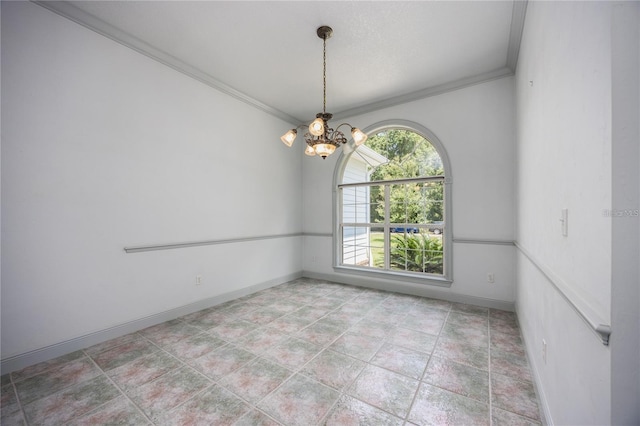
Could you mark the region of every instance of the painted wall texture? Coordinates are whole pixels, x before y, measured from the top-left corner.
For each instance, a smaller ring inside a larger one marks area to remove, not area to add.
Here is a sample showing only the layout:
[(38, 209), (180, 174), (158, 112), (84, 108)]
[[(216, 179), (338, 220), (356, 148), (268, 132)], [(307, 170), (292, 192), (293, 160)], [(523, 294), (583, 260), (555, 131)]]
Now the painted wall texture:
[[(350, 117), (346, 120), (365, 129), (381, 122), (395, 119), (413, 122), (435, 134), (446, 150), (451, 164), (453, 184), (452, 189), (453, 238), (461, 240), (490, 240), (508, 242), (514, 241), (514, 221), (515, 133), (514, 78), (507, 77), (355, 117)], [(452, 297), (471, 303), (497, 303), (512, 307), (515, 299), (514, 247), (507, 245), (453, 243), (453, 284), (449, 290), (438, 289), (420, 284), (400, 284), (393, 278), (365, 279), (387, 289), (401, 288), (421, 294)], [(314, 219), (303, 223), (305, 234), (319, 234), (305, 237), (304, 268), (306, 272), (340, 280), (354, 280), (353, 276), (337, 273), (333, 269), (332, 248), (332, 215), (315, 218), (312, 212), (331, 211), (334, 172), (340, 156), (334, 155), (321, 162), (312, 157), (304, 159), (303, 214)], [(488, 272), (495, 273), (495, 283), (487, 283)]]
[[(30, 2), (3, 2), (2, 7), (2, 355), (3, 359), (238, 289), (300, 272), (301, 237), (278, 239), (131, 254), (126, 254), (123, 247), (301, 233), (301, 154), (275, 145), (270, 137), (290, 125), (215, 90)], [(248, 124), (264, 129), (260, 135), (239, 131)], [(203, 276), (203, 285), (195, 287), (195, 275)]]
[[(638, 164), (637, 125), (618, 124), (626, 113), (638, 116), (638, 4), (609, 2), (529, 2), (516, 77), (517, 121), (517, 243), (529, 255), (517, 254), (517, 311), (548, 422), (555, 424), (638, 424), (638, 272), (628, 269), (637, 263), (638, 229), (637, 218), (621, 222), (612, 212), (625, 208), (635, 209), (638, 202)], [(625, 316), (626, 327), (613, 323), (610, 346), (604, 346), (598, 337), (554, 286), (563, 289), (578, 309), (600, 323), (612, 325), (611, 318)], [(562, 209), (568, 209), (568, 234), (563, 236), (560, 221)], [(542, 351), (543, 339), (547, 343), (546, 358)], [(621, 232), (612, 233), (612, 227), (622, 227)], [(635, 94), (631, 97), (622, 96), (630, 91)], [(627, 183), (620, 187), (621, 175)], [(615, 252), (631, 258), (626, 261)], [(621, 193), (634, 194), (626, 199)], [(613, 90), (623, 82), (624, 88)]]
[[(488, 305), (516, 307), (545, 413), (550, 424), (633, 424), (640, 389), (638, 261), (638, 222), (614, 222), (602, 212), (639, 207), (638, 88), (638, 2), (529, 2), (517, 74), (346, 119), (362, 129), (393, 119), (414, 122), (435, 134), (446, 149), (452, 168), (453, 252), (453, 284), (448, 290), (383, 278), (370, 279), (334, 271), (332, 223), (334, 179), (338, 153), (324, 160), (304, 157), (301, 148), (288, 149), (276, 139), (290, 124), (249, 106), (30, 2), (2, 2), (1, 315), (3, 361), (217, 296), (302, 274)], [(123, 247), (195, 241), (239, 239), (289, 233), (298, 236), (131, 254)], [(597, 319), (614, 325), (611, 346), (605, 346), (549, 280), (549, 276)], [(568, 209), (568, 236), (562, 236), (560, 218), (562, 209)], [(263, 129), (259, 134), (241, 132), (248, 124)], [(622, 192), (612, 190), (620, 180), (626, 183)], [(542, 358), (542, 339), (547, 342), (547, 358)], [(487, 272), (495, 274), (495, 283), (486, 282)], [(203, 276), (203, 285), (195, 286), (195, 275)]]

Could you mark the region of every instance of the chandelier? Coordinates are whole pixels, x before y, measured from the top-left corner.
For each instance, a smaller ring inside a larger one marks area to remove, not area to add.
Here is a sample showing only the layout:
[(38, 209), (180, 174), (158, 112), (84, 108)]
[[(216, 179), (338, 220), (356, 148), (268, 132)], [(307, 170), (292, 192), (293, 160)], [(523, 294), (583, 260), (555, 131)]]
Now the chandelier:
[[(323, 112), (316, 114), (316, 118), (308, 127), (308, 132), (304, 136), (307, 146), (305, 150), (305, 154), (311, 156), (318, 155), (324, 159), (335, 151), (336, 148), (341, 146), (345, 147), (348, 141), (345, 135), (338, 129), (344, 125), (351, 127), (351, 133), (356, 147), (364, 143), (367, 139), (367, 135), (359, 129), (351, 126), (347, 123), (343, 123), (337, 126), (335, 130), (329, 127), (328, 121), (332, 118), (332, 114), (326, 112), (326, 40), (332, 36), (333, 30), (327, 26), (322, 26), (317, 29), (317, 36), (323, 40)], [(307, 125), (302, 125), (290, 130), (281, 137), (282, 142), (289, 147), (291, 147), (297, 135), (297, 129), (305, 127)]]

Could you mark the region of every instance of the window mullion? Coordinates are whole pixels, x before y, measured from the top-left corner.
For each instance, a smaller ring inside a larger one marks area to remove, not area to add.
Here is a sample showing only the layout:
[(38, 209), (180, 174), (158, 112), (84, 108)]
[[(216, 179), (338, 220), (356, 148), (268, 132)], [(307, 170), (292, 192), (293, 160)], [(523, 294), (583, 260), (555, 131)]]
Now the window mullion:
[[(451, 236), (450, 211), (451, 179), (448, 175), (449, 164), (443, 149), (438, 142), (429, 147), (430, 140), (415, 134), (408, 128), (391, 129), (387, 132), (386, 130), (374, 134), (382, 142), (371, 146), (380, 146), (380, 157), (363, 150), (362, 156), (345, 157), (346, 164), (341, 162), (334, 175), (337, 214), (334, 218), (335, 228), (334, 239), (340, 239), (333, 252), (336, 258), (335, 271), (375, 276), (375, 274), (431, 284), (435, 282), (451, 283)], [(403, 155), (405, 148), (397, 144), (411, 144), (411, 154)], [(381, 172), (372, 174), (372, 170), (379, 167)]]
[(384, 269), (389, 271), (390, 267), (390, 253), (391, 249), (390, 244), (390, 187), (388, 184), (384, 186), (384, 250)]

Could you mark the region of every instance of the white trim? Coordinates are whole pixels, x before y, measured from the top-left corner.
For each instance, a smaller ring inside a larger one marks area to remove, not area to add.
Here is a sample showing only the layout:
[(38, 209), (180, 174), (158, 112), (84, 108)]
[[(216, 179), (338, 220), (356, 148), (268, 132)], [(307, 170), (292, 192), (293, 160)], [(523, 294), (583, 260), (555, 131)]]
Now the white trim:
[(530, 252), (526, 250), (516, 241), (515, 246), (532, 265), (536, 267), (539, 271), (547, 280), (559, 293), (565, 300), (595, 333), (600, 339), (604, 346), (608, 346), (611, 333), (611, 326), (604, 320), (602, 315), (597, 312), (584, 300), (579, 295), (575, 293), (567, 283), (559, 277), (548, 267), (534, 257)]
[(365, 278), (360, 278), (353, 275), (346, 277), (339, 274), (331, 274), (308, 271), (304, 270), (302, 274), (305, 277), (346, 284), (349, 285), (423, 297), (434, 298), (448, 301), (456, 303), (462, 303), (494, 309), (497, 309), (514, 312), (515, 308), (514, 302), (466, 295), (451, 292), (438, 287), (428, 286), (406, 282), (396, 282), (390, 283), (389, 280), (384, 281), (384, 277), (376, 277), (379, 279)]
[(513, 3), (512, 15), (507, 56), (507, 62), (506, 66), (514, 73), (516, 72), (517, 65), (524, 26), (528, 0), (514, 0)]
[[(393, 179), (393, 184), (418, 183), (433, 181), (439, 182), (445, 182), (445, 175), (437, 175), (435, 176), (424, 176), (412, 178), (407, 178)], [(383, 186), (389, 184), (390, 180), (378, 180), (376, 181), (370, 181), (356, 182), (342, 183), (338, 184), (339, 188), (353, 187), (370, 186)]]
[(248, 237), (218, 240), (211, 240), (188, 242), (159, 244), (139, 246), (124, 247), (124, 251), (128, 253), (134, 253), (150, 251), (164, 250), (173, 249), (194, 247), (210, 245), (227, 244), (253, 241), (270, 239), (289, 238), (303, 236), (303, 233), (293, 233), (289, 234), (283, 234), (259, 236)]
[[(263, 103), (231, 87), (210, 75), (151, 45), (89, 14), (66, 1), (53, 1), (29, 0), (34, 3), (146, 56), (258, 109), (292, 124), (297, 125), (306, 120), (297, 118)], [(333, 118), (337, 120), (343, 118), (367, 113), (453, 91), (494, 80), (514, 75), (515, 68), (517, 61), (524, 24), (524, 16), (527, 1), (514, 0), (514, 4), (506, 63), (504, 67), (484, 73), (382, 100), (357, 107), (340, 111), (333, 114)]]
[[(486, 239), (462, 238), (457, 238), (453, 237), (452, 242), (455, 244), (469, 244), (492, 245), (500, 245), (515, 246), (515, 242), (512, 240)], [(334, 235), (330, 233), (303, 233), (302, 236), (331, 238)]]
[(381, 269), (373, 267), (349, 266), (334, 266), (333, 270), (338, 273), (374, 278), (384, 279), (396, 281), (400, 281), (418, 285), (427, 285), (447, 288), (451, 286), (453, 281), (443, 277), (418, 272), (416, 273), (405, 272), (387, 269)]
[(454, 244), (471, 244), (494, 245), (509, 245), (514, 246), (515, 242), (511, 240), (500, 240), (484, 239), (462, 238), (455, 238), (454, 236), (453, 241)]
[(297, 272), (229, 292), (165, 311), (154, 314), (118, 325), (107, 329), (101, 330), (48, 346), (3, 359), (0, 364), (2, 375), (37, 363), (42, 362), (116, 338), (164, 322), (232, 300), (302, 277), (302, 272)]
[[(364, 129), (364, 133), (368, 134), (387, 129), (402, 129), (414, 132), (422, 136), (435, 148), (441, 159), (444, 171), (444, 222), (447, 229), (443, 236), (444, 250), (443, 257), (444, 261), (443, 274), (443, 281), (453, 283), (453, 251), (452, 196), (453, 173), (450, 161), (445, 147), (436, 135), (424, 126), (412, 121), (400, 119), (391, 119), (376, 123)], [(341, 213), (338, 187), (342, 184), (342, 179), (350, 157), (353, 153), (346, 154), (341, 152), (334, 169), (332, 192), (332, 215), (334, 240), (332, 246), (332, 263), (334, 268), (349, 268), (341, 264), (340, 257), (339, 243), (336, 239), (340, 234), (340, 224), (338, 219)], [(396, 274), (387, 270), (370, 271), (370, 273), (391, 276)], [(359, 274), (361, 269), (353, 268)], [(431, 284), (422, 280), (423, 284)], [(388, 256), (388, 249), (384, 256)], [(384, 245), (389, 245), (387, 240)], [(369, 270), (364, 273), (369, 274)], [(388, 199), (385, 204), (388, 205)]]
[(121, 30), (65, 1), (42, 1), (30, 0), (34, 3), (114, 41), (192, 78), (253, 107), (292, 124), (299, 124), (300, 120), (288, 114), (263, 103), (246, 94), (239, 91), (208, 74), (157, 48), (132, 35)]
[(306, 237), (315, 237), (332, 238), (334, 234), (330, 233), (303, 233), (303, 236)]
[(514, 72), (506, 66), (499, 69), (482, 74), (427, 88), (367, 104), (354, 108), (347, 109), (333, 114), (334, 119), (339, 120), (373, 112), (394, 106), (403, 104), (415, 101), (449, 92), (455, 91), (472, 86), (507, 77), (513, 76)]
[(533, 349), (537, 347), (535, 344), (527, 341), (523, 328), (520, 323), (520, 317), (517, 311), (517, 303), (515, 306), (516, 318), (525, 349), (528, 364), (530, 367), (534, 382), (534, 386), (539, 404), (539, 411), (541, 419), (541, 423), (544, 425), (553, 425), (550, 408), (549, 409), (548, 401), (543, 385), (537, 365), (533, 360), (535, 359)]

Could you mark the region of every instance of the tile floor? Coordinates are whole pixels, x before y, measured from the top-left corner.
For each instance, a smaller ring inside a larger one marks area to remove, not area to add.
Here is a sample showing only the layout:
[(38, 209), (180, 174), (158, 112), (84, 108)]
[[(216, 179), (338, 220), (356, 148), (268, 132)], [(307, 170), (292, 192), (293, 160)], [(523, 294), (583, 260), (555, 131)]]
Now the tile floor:
[(348, 286), (303, 278), (42, 363), (2, 376), (1, 423), (5, 425), (99, 425), (103, 424), (156, 425), (421, 425), (442, 424), (476, 425), (529, 425), (541, 423), (536, 394), (514, 313)]

